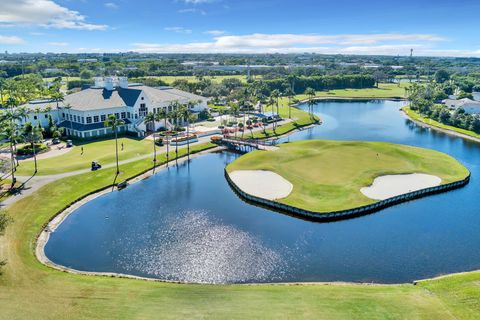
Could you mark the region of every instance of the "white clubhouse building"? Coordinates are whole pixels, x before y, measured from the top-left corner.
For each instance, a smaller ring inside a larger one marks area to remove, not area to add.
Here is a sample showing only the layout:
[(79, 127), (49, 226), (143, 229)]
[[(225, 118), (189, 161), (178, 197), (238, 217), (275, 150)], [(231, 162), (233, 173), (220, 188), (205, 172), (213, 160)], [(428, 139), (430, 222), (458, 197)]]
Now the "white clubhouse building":
[(140, 136), (144, 136), (146, 132), (156, 130), (162, 127), (170, 127), (169, 123), (165, 125), (164, 121), (149, 124), (148, 129), (143, 119), (149, 112), (156, 113), (162, 108), (168, 112), (173, 111), (172, 103), (186, 104), (192, 101), (196, 103), (189, 109), (193, 112), (199, 112), (207, 108), (207, 98), (169, 87), (150, 87), (140, 84), (129, 84), (126, 77), (106, 77), (104, 78), (95, 78), (95, 84), (89, 88), (65, 96), (63, 100), (58, 102), (51, 100), (42, 100), (32, 101), (22, 106), (30, 110), (26, 120), (35, 124), (39, 122), (45, 127), (48, 123), (48, 116), (51, 115), (55, 123), (60, 127), (65, 128), (67, 134), (82, 138), (91, 138), (111, 134), (112, 130), (104, 127), (104, 122), (109, 115), (115, 115), (118, 119), (122, 119), (126, 123), (118, 128), (120, 132), (132, 132)]

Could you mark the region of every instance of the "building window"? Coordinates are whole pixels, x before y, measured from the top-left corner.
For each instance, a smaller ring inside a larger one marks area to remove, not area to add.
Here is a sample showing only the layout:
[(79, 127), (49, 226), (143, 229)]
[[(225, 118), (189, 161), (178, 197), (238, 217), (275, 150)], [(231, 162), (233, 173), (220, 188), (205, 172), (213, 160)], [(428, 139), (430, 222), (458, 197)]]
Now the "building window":
[(101, 120), (102, 122), (106, 121), (106, 115), (101, 115)]
[(85, 117), (81, 117), (81, 123), (85, 123)]
[(65, 119), (65, 113), (62, 113), (62, 118)]
[(116, 119), (120, 119), (119, 114), (120, 113), (115, 113), (115, 115)]
[(126, 115), (126, 113), (125, 112), (121, 112), (121, 119), (125, 119)]
[(140, 103), (139, 115), (142, 117), (146, 116), (148, 112), (148, 109), (146, 108), (146, 104), (142, 103), (141, 105)]
[(144, 97), (141, 97), (141, 100), (144, 100)]
[(93, 119), (94, 123), (98, 123), (99, 121), (99, 116), (94, 116)]
[(127, 117), (130, 118), (131, 118), (131, 113), (129, 112), (127, 112)]
[(93, 123), (92, 122), (92, 117), (86, 117), (86, 120), (87, 124)]
[(45, 114), (45, 118), (48, 119), (48, 114)]
[(34, 120), (37, 120), (37, 116), (35, 114), (33, 117)]

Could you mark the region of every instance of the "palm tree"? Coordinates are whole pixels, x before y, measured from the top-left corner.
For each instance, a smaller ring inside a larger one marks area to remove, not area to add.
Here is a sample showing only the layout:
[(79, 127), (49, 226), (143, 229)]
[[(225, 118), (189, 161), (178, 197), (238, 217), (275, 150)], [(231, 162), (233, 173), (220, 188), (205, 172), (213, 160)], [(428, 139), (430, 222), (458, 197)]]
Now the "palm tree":
[(177, 121), (172, 119), (176, 119), (176, 112), (177, 111), (173, 110), (167, 113), (168, 120), (169, 119), (173, 120), (171, 121)]
[[(176, 130), (179, 126), (179, 120), (181, 117), (182, 116), (181, 113), (179, 106), (179, 104), (177, 104), (175, 109), (171, 112), (173, 119), (175, 119)], [(178, 160), (178, 133), (177, 135), (175, 145), (175, 160)]]
[(33, 152), (34, 160), (34, 166), (35, 168), (34, 173), (35, 175), (38, 171), (36, 154), (35, 145), (36, 143), (42, 140), (43, 136), (41, 127), (36, 126), (29, 122), (25, 124), (24, 128), (23, 137), (26, 142), (30, 143)]
[[(280, 117), (280, 113), (278, 107), (278, 99), (279, 99), (281, 95), (280, 90), (276, 89), (272, 91), (272, 97), (275, 101), (275, 104), (277, 108), (277, 117), (281, 118)], [(273, 111), (273, 108), (272, 109)]]
[(70, 111), (72, 108), (72, 106), (68, 103), (64, 105), (64, 109), (68, 110), (68, 113), (69, 117), (68, 117), (70, 125), (70, 137), (74, 136), (73, 135), (73, 123), (71, 115), (71, 111)]
[(289, 116), (289, 119), (291, 119), (291, 115), (292, 99), (293, 98), (295, 94), (291, 88), (287, 87), (285, 90), (284, 94), (288, 97)]
[(168, 138), (169, 134), (167, 122), (168, 122), (168, 116), (169, 114), (165, 108), (160, 108), (156, 114), (155, 115), (155, 121), (159, 122), (163, 120), (164, 122), (165, 127), (166, 147), (166, 157), (167, 165), (168, 167), (169, 157), (169, 143)]
[(16, 181), (15, 176), (16, 166), (19, 166), (18, 160), (15, 156), (16, 152), (16, 145), (19, 138), (17, 122), (23, 121), (26, 117), (26, 110), (22, 108), (15, 108), (16, 104), (17, 104), (15, 99), (10, 97), (7, 101), (7, 108), (10, 107), (1, 114), (1, 125), (0, 129), (8, 138), (10, 147), (11, 163), (12, 189), (14, 186)]
[[(238, 103), (232, 103), (230, 107), (230, 110), (233, 117), (234, 118), (234, 122), (238, 122), (236, 120), (238, 113), (240, 109), (240, 108)], [(235, 139), (237, 136), (237, 130), (235, 130)]]
[(124, 121), (117, 119), (115, 115), (111, 114), (104, 123), (104, 126), (108, 128), (112, 128), (113, 131), (115, 136), (116, 154), (116, 174), (118, 175), (120, 172), (119, 167), (118, 146), (118, 142), (117, 127), (123, 125)]
[(60, 90), (60, 85), (55, 85), (54, 87), (53, 85), (51, 92), (50, 91), (50, 96), (56, 103), (57, 116), (58, 122), (60, 119), (60, 113), (59, 102), (64, 100), (64, 95)]
[(308, 98), (308, 102), (307, 102), (309, 109), (310, 116), (314, 115), (313, 114), (313, 108), (315, 104), (314, 97), (315, 99), (316, 93), (314, 89), (310, 87), (305, 90), (305, 94), (306, 94)]
[(189, 160), (190, 146), (189, 132), (190, 122), (190, 107), (194, 106), (196, 102), (190, 101), (185, 105), (182, 105), (181, 109), (180, 107), (180, 113), (183, 119), (185, 119), (187, 123), (186, 129), (187, 141), (187, 156)]
[[(149, 112), (144, 118), (144, 122), (147, 128), (149, 123), (154, 125), (155, 121), (155, 114), (151, 112)], [(154, 153), (153, 162), (153, 169), (155, 169), (156, 165), (156, 146), (155, 133), (155, 129), (154, 127), (153, 134), (153, 149)]]
[(5, 136), (9, 137), (10, 154), (11, 158), (10, 160), (11, 162), (10, 166), (11, 172), (12, 181), (11, 188), (13, 188), (16, 182), (15, 173), (16, 169), (15, 162), (15, 153), (13, 145), (14, 145), (14, 141), (16, 140), (16, 134), (17, 130), (16, 125), (15, 123), (11, 123), (5, 119), (4, 123), (0, 123), (2, 126), (1, 125), (1, 130), (2, 134), (5, 134)]

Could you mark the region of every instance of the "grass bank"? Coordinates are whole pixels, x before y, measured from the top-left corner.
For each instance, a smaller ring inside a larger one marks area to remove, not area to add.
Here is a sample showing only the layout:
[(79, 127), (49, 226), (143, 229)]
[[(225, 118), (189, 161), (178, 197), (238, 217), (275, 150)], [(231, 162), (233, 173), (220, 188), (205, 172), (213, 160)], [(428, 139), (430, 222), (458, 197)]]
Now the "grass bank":
[(453, 158), (440, 152), (408, 146), (381, 142), (352, 142), (338, 141), (309, 140), (279, 145), (279, 149), (274, 151), (255, 151), (244, 155), (227, 166), (227, 172), (238, 170), (268, 170), (277, 173), (293, 184), (293, 191), (289, 196), (276, 201), (295, 207), (316, 212), (330, 212), (355, 208), (377, 202), (360, 193), (360, 188), (371, 185), (376, 177), (389, 174), (426, 173), (440, 177), (445, 184), (465, 179), (469, 173), (467, 169)]
[(438, 128), (444, 130), (450, 131), (454, 133), (457, 133), (475, 138), (480, 139), (480, 134), (475, 133), (475, 132), (463, 129), (448, 125), (443, 124), (435, 120), (423, 116), (419, 113), (413, 110), (408, 107), (404, 107), (402, 110), (408, 117), (415, 121), (423, 123), (434, 128)]
[[(113, 138), (103, 140), (80, 142), (73, 146), (70, 151), (62, 155), (44, 159), (37, 161), (39, 170), (37, 175), (49, 175), (80, 170), (85, 169), (89, 169), (92, 161), (97, 161), (103, 165), (115, 162), (115, 142)], [(152, 141), (144, 139), (140, 140), (127, 137), (123, 137), (118, 139), (119, 151), (119, 161), (126, 160), (148, 154), (153, 153), (153, 145)], [(22, 176), (28, 176), (34, 173), (34, 163), (31, 159), (27, 161), (21, 161), (20, 165), (17, 169), (17, 175)], [(121, 146), (123, 143), (123, 151)]]
[[(43, 225), (64, 208), (79, 198), (111, 184), (115, 173), (113, 168), (62, 179), (43, 187), (34, 194), (15, 203), (7, 210), (13, 220), (0, 244), (1, 257), (9, 260), (0, 279), (0, 319), (141, 319), (162, 318), (167, 319), (190, 318), (240, 319), (251, 318), (280, 319), (428, 319), (474, 319), (480, 311), (478, 286), (480, 276), (478, 272), (425, 282), (418, 285), (360, 285), (350, 284), (328, 285), (261, 285), (255, 286), (233, 285), (185, 285), (116, 278), (75, 275), (54, 270), (39, 263), (34, 256), (35, 240)], [(139, 174), (151, 166), (151, 162), (147, 159), (121, 165), (122, 179)], [(206, 144), (191, 147), (197, 151), (214, 146)], [(159, 155), (159, 159), (165, 159), (165, 155)]]

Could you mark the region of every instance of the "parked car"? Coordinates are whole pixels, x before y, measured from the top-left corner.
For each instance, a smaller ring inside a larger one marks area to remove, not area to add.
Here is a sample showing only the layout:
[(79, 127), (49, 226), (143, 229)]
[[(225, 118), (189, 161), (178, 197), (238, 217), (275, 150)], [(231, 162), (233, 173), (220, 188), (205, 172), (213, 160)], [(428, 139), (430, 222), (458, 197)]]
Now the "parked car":
[(55, 145), (60, 143), (60, 139), (57, 138), (53, 138), (52, 140), (52, 144), (54, 144)]
[(68, 148), (73, 146), (73, 144), (72, 140), (67, 140), (66, 143), (66, 147)]

